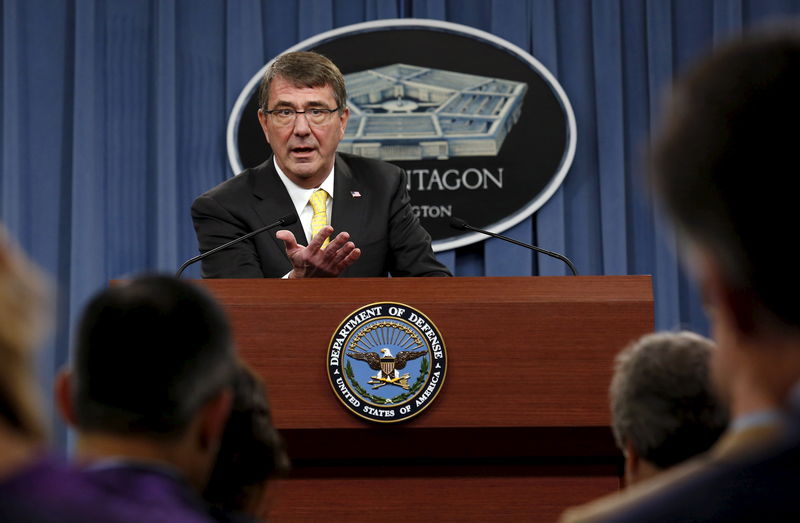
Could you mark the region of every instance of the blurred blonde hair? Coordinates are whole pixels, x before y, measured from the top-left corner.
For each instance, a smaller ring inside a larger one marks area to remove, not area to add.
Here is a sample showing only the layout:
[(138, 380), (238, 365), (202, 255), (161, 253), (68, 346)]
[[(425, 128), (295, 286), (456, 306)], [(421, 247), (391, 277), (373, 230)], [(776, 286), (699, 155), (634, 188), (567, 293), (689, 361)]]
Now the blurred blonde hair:
[(48, 286), (40, 272), (9, 237), (4, 227), (0, 223), (0, 420), (18, 433), (36, 441), (45, 440), (47, 433), (41, 414), (41, 400), (34, 373), (34, 349), (49, 328)]

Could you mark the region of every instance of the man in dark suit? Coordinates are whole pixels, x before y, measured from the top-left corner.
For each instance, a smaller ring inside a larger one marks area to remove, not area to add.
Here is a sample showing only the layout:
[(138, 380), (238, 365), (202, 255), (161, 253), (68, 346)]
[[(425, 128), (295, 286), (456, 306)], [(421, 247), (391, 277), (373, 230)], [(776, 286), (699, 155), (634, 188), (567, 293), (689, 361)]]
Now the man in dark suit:
[(591, 520), (614, 521), (800, 521), (796, 490), (800, 475), (800, 411), (792, 404), (800, 392), (800, 307), (796, 306), (800, 287), (800, 273), (791, 264), (783, 264), (779, 247), (793, 243), (792, 225), (797, 223), (797, 195), (791, 188), (798, 166), (796, 125), (800, 115), (800, 33), (796, 29), (751, 34), (719, 48), (676, 83), (663, 132), (656, 141), (652, 155), (654, 186), (676, 223), (685, 257), (700, 282), (718, 347), (712, 359), (712, 375), (720, 391), (726, 394), (732, 418), (729, 434), (750, 434), (748, 443), (736, 444), (736, 451), (717, 452), (679, 476), (616, 505)]
[[(312, 52), (292, 52), (278, 57), (265, 74), (260, 87), (258, 119), (274, 155), (258, 167), (249, 169), (198, 197), (192, 205), (192, 216), (200, 248), (204, 252), (285, 216), (295, 214), (299, 219), (287, 230), (263, 233), (204, 259), (202, 263), (202, 275), (207, 278), (315, 277), (430, 276), (450, 276), (449, 270), (437, 261), (431, 249), (431, 239), (412, 212), (403, 170), (391, 164), (347, 154), (337, 154), (336, 149), (344, 134), (349, 115), (344, 79), (337, 67), (327, 58)], [(333, 225), (340, 232), (332, 239)]]
[(231, 404), (231, 385), (236, 365), (230, 328), (222, 310), (210, 296), (192, 284), (166, 277), (151, 276), (139, 278), (102, 291), (87, 306), (78, 328), (71, 370), (60, 374), (56, 389), (57, 401), (63, 415), (77, 430), (75, 457), (84, 467), (84, 477), (103, 492), (102, 502), (106, 511), (126, 520), (170, 522), (205, 522), (213, 520), (200, 496), (211, 474)]

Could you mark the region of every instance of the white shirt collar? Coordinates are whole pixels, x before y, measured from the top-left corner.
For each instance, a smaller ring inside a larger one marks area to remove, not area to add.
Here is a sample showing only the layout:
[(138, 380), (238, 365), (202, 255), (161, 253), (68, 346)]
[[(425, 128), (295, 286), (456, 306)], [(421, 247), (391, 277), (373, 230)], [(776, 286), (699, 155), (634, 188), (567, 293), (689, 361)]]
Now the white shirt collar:
[(150, 460), (141, 460), (125, 456), (106, 456), (90, 461), (82, 467), (86, 470), (98, 471), (133, 468), (149, 470), (163, 474), (179, 481), (184, 481), (182, 473), (174, 466), (165, 462)]
[[(288, 176), (282, 171), (273, 154), (273, 162), (277, 173), (287, 190), (292, 201), (298, 216), (301, 216), (303, 210), (306, 206), (310, 197), (318, 188), (306, 189), (301, 187), (288, 178)], [(329, 194), (329, 202), (332, 202), (334, 191), (334, 177), (335, 161), (330, 172), (322, 183), (319, 188), (323, 189)]]
[(737, 417), (732, 420), (729, 425), (729, 430), (733, 432), (738, 432), (746, 429), (763, 426), (769, 426), (781, 424), (784, 420), (784, 415), (779, 409), (763, 409)]

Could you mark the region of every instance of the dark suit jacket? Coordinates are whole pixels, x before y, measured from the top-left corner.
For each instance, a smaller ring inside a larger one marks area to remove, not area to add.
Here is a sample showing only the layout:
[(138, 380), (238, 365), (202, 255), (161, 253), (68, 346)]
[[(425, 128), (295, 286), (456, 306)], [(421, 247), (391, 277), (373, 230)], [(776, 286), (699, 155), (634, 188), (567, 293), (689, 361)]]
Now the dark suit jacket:
[(753, 426), (734, 431), (726, 432), (708, 452), (662, 472), (654, 477), (630, 486), (621, 491), (605, 496), (583, 505), (569, 509), (561, 516), (560, 523), (582, 523), (607, 521), (630, 510), (687, 480), (691, 480), (696, 475), (730, 461), (735, 460), (771, 443), (780, 437), (785, 426), (778, 422), (770, 424)]
[(636, 505), (603, 520), (617, 522), (664, 522), (689, 521), (693, 522), (768, 521), (800, 521), (800, 505), (798, 501), (797, 486), (800, 479), (800, 417), (795, 411), (789, 429), (777, 440), (736, 459), (709, 463), (702, 471), (673, 486), (666, 488), (662, 492), (644, 499)]
[[(362, 252), (360, 258), (341, 275), (351, 277), (408, 276), (450, 276), (449, 270), (437, 261), (431, 249), (431, 238), (412, 213), (404, 173), (399, 167), (383, 162), (347, 154), (336, 154), (332, 224), (336, 233), (346, 231)], [(290, 214), (297, 215), (291, 199), (274, 167), (273, 158), (226, 181), (197, 198), (192, 205), (192, 215), (201, 253)], [(202, 263), (203, 278), (247, 278), (282, 277), (292, 269), (282, 241), (274, 237), (278, 227), (205, 258)], [(288, 228), (302, 245), (307, 244), (301, 223), (297, 221)]]

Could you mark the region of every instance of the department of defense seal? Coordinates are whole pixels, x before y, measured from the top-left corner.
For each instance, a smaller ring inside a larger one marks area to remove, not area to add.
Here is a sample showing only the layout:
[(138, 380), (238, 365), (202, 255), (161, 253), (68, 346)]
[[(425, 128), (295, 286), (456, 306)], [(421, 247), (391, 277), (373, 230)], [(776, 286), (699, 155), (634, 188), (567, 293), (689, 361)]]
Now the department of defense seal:
[(351, 412), (367, 420), (384, 423), (399, 422), (417, 415), (432, 403), (444, 383), (447, 359), (444, 341), (436, 326), (421, 312), (405, 304), (389, 302), (380, 302), (363, 306), (344, 319), (332, 336), (327, 355), (328, 374), (331, 385), (338, 398)]

